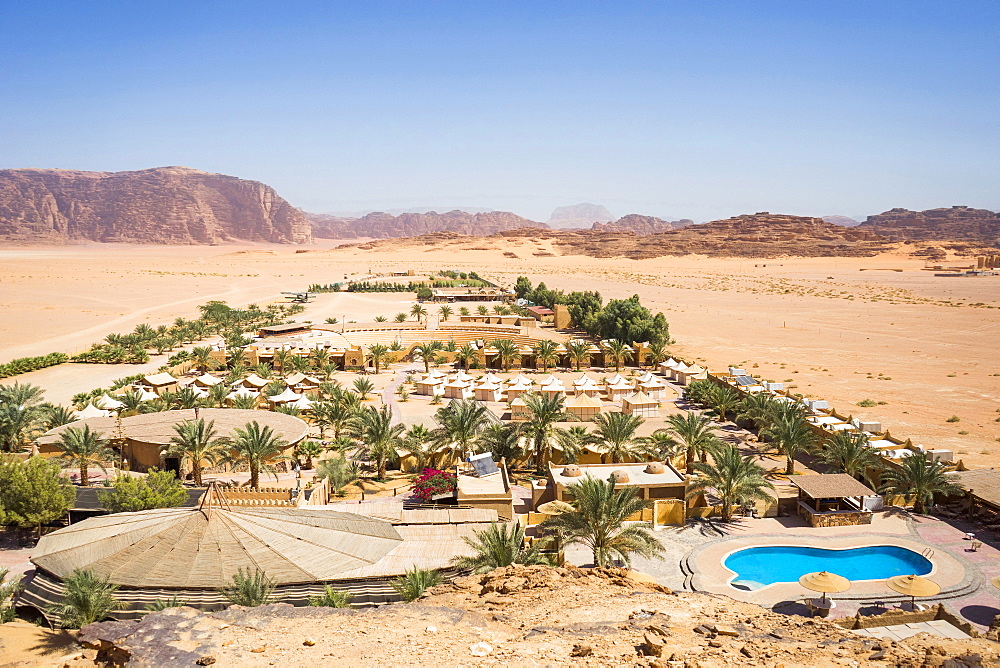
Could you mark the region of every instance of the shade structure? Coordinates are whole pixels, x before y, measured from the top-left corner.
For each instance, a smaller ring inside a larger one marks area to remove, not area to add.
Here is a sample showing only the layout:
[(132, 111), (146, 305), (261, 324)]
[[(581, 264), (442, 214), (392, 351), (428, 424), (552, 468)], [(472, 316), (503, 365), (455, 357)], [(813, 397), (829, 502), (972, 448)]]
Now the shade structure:
[(825, 571), (819, 572), (809, 573), (800, 577), (799, 581), (802, 586), (813, 591), (822, 592), (824, 601), (827, 593), (835, 593), (848, 590), (851, 586), (851, 582), (844, 577)]
[(272, 403), (287, 403), (299, 400), (303, 395), (295, 392), (290, 388), (286, 388), (285, 390), (277, 395), (273, 395), (268, 397)]
[(110, 415), (109, 411), (98, 408), (92, 403), (90, 403), (83, 409), (79, 411), (75, 411), (74, 415), (78, 420), (82, 420), (97, 417), (106, 417)]
[(62, 580), (76, 569), (90, 569), (99, 577), (107, 576), (112, 583), (131, 588), (217, 588), (227, 585), (240, 568), (261, 569), (279, 585), (333, 580), (338, 574), (375, 563), (404, 540), (389, 522), (349, 513), (272, 508), (252, 508), (236, 510), (216, 508), (171, 508), (109, 515), (88, 519), (42, 537), (31, 560), (39, 569)]
[(93, 402), (95, 406), (100, 409), (113, 411), (121, 408), (125, 405), (121, 402), (106, 395), (102, 395)]
[(550, 515), (557, 515), (575, 510), (573, 506), (563, 501), (555, 500), (540, 505), (537, 509), (537, 512)]
[(936, 595), (941, 592), (941, 587), (933, 581), (921, 576), (915, 575), (901, 575), (887, 579), (886, 584), (890, 589), (904, 595), (910, 596), (912, 603), (915, 597), (923, 597)]

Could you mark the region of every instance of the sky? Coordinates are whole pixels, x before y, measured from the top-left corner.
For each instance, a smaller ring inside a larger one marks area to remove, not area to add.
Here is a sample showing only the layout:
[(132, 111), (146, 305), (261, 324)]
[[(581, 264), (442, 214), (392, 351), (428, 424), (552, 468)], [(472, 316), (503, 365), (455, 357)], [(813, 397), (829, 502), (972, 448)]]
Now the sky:
[(266, 182), (296, 206), (315, 212), (356, 212), (416, 207), (501, 209), (545, 221), (555, 207), (583, 202), (603, 204), (615, 215), (635, 213), (701, 221), (760, 211), (862, 217), (898, 206), (916, 210), (956, 205), (1000, 209), (1000, 1), (751, 1), (563, 2), (248, 2), (0, 0), (0, 166), (116, 171), (180, 165)]

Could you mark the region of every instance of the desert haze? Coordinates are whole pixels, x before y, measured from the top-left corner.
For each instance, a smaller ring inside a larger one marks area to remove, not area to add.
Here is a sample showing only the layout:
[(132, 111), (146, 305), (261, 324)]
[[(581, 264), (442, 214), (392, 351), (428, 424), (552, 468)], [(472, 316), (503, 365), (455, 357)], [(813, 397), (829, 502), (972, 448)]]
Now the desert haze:
[[(92, 245), (1, 249), (0, 360), (55, 351), (75, 352), (113, 332), (128, 331), (141, 322), (156, 324), (196, 315), (197, 305), (216, 298), (236, 305), (280, 299), (280, 292), (341, 280), (346, 275), (393, 269), (475, 271), (508, 286), (521, 274), (560, 290), (598, 290), (606, 300), (640, 294), (645, 304), (668, 315), (675, 353), (720, 368), (735, 363), (760, 377), (785, 383), (806, 396), (826, 399), (843, 412), (881, 421), (893, 434), (929, 446), (953, 449), (968, 466), (994, 466), (1000, 463), (1000, 360), (995, 339), (1000, 319), (1000, 277), (938, 278), (902, 245), (873, 257), (754, 259), (689, 256), (635, 260), (564, 255), (551, 239), (527, 235), (507, 239), (451, 238), (415, 246), (408, 240), (383, 242), (370, 250), (358, 250), (356, 239), (341, 249), (330, 239), (305, 249), (279, 245), (169, 246)], [(47, 387), (51, 399), (67, 401), (74, 392), (135, 371), (129, 366), (64, 365), (15, 377)], [(319, 322), (328, 317), (363, 319), (399, 312), (402, 294), (323, 294), (301, 318)], [(866, 398), (884, 404), (865, 409), (855, 405)], [(150, 368), (163, 364), (164, 356), (155, 356)]]

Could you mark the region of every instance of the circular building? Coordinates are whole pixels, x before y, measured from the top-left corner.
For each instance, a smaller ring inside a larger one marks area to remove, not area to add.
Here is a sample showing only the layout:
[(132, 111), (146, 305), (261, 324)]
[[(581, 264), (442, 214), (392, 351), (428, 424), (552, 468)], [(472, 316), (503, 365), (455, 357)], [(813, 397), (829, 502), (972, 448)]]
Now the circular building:
[(198, 508), (169, 508), (94, 517), (42, 537), (31, 559), (37, 570), (18, 599), (18, 606), (31, 606), (48, 615), (50, 606), (64, 597), (64, 580), (76, 570), (89, 570), (119, 586), (114, 596), (124, 607), (113, 616), (120, 619), (140, 617), (151, 602), (175, 596), (202, 610), (220, 609), (230, 604), (219, 589), (232, 585), (236, 572), (262, 570), (276, 585), (275, 595), (285, 602), (302, 605), (323, 589), (324, 583), (340, 580), (375, 564), (403, 543), (403, 538), (390, 521), (352, 513), (323, 510), (212, 507), (204, 503)]
[(109, 440), (118, 440), (114, 445), (123, 459), (127, 460), (131, 469), (141, 471), (154, 467), (182, 473), (180, 463), (177, 459), (163, 456), (162, 452), (175, 434), (174, 425), (203, 418), (207, 422), (213, 422), (217, 437), (234, 437), (236, 430), (254, 421), (271, 428), (277, 437), (287, 443), (286, 454), (307, 436), (309, 425), (300, 418), (288, 414), (266, 411), (210, 408), (165, 411), (120, 418), (120, 434), (117, 417), (98, 417), (85, 419), (55, 428), (38, 437), (36, 441), (42, 456), (58, 454), (61, 435), (67, 428), (87, 426)]

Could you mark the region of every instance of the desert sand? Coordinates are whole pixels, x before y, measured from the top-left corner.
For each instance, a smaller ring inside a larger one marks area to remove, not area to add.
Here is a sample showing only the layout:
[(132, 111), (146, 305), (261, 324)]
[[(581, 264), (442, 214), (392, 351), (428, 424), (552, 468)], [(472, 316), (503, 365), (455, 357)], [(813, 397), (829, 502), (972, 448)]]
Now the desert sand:
[[(638, 294), (651, 309), (664, 311), (670, 323), (674, 354), (718, 368), (735, 363), (766, 379), (781, 381), (810, 397), (827, 399), (841, 411), (881, 421), (893, 434), (927, 446), (950, 448), (970, 466), (996, 466), (1000, 459), (1000, 355), (1000, 278), (937, 278), (901, 247), (899, 252), (868, 258), (711, 259), (695, 256), (632, 260), (561, 256), (547, 242), (518, 238), (495, 250), (491, 238), (417, 246), (403, 240), (378, 250), (337, 249), (334, 241), (307, 247), (250, 245), (177, 247), (106, 245), (0, 249), (0, 360), (58, 351), (73, 353), (113, 332), (129, 331), (140, 322), (156, 324), (197, 316), (197, 305), (218, 298), (235, 305), (281, 300), (281, 291), (305, 290), (309, 284), (340, 282), (347, 276), (397, 269), (474, 271), (508, 285), (520, 274), (562, 290), (599, 290), (606, 300)], [(297, 319), (322, 322), (327, 316), (361, 321), (409, 309), (409, 294), (323, 294)], [(101, 367), (66, 365), (19, 376), (16, 380), (37, 383), (65, 397), (139, 370), (135, 366)], [(864, 398), (886, 403), (865, 409), (857, 406)], [(160, 366), (164, 358), (155, 356), (148, 368)]]

